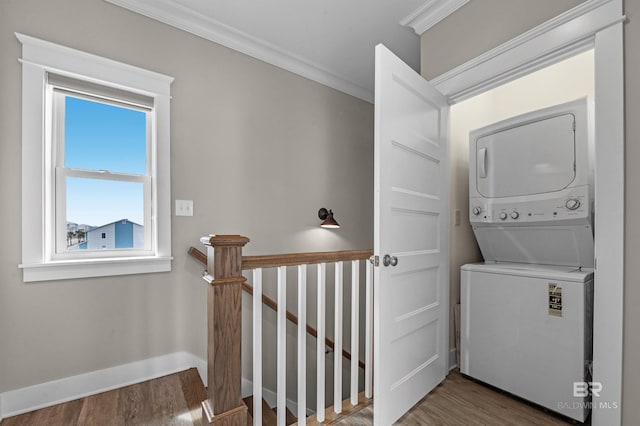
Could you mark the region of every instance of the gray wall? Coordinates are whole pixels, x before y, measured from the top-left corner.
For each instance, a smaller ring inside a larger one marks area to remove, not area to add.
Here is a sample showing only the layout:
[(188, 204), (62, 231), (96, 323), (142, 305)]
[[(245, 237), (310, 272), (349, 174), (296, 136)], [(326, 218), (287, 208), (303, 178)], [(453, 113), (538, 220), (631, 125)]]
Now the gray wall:
[[(238, 233), (252, 238), (245, 252), (251, 254), (371, 248), (373, 243), (373, 106), (362, 101), (202, 39), (99, 0), (1, 0), (0, 7), (0, 141), (1, 221), (4, 225), (0, 253), (0, 392), (177, 351), (188, 351), (205, 358), (206, 287), (200, 276), (203, 267), (185, 255), (188, 248), (208, 233)], [(14, 35), (15, 31), (176, 77), (172, 87), (171, 149), (172, 199), (194, 199), (194, 217), (172, 217), (173, 272), (169, 273), (23, 284), (18, 266), (21, 261), (21, 89), (20, 44)], [(322, 207), (332, 208), (343, 228), (335, 232), (318, 228), (317, 210)]]
[[(624, 12), (628, 19), (625, 25), (625, 155), (626, 159), (625, 178), (625, 271), (623, 395), (622, 410), (624, 425), (640, 425), (640, 408), (636, 403), (640, 397), (640, 370), (637, 366), (640, 361), (640, 333), (636, 330), (640, 320), (640, 311), (636, 308), (640, 303), (640, 287), (633, 267), (640, 255), (640, 224), (631, 218), (640, 217), (640, 202), (636, 194), (640, 175), (637, 164), (640, 159), (640, 123), (637, 118), (640, 114), (640, 87), (637, 77), (640, 73), (640, 25), (634, 19), (640, 19), (640, 4), (634, 0), (624, 0)], [(510, 1), (490, 0), (474, 0), (447, 19), (421, 36), (421, 53), (422, 73), (427, 79), (431, 79), (535, 26), (581, 2), (576, 0), (566, 1), (545, 0), (532, 2), (525, 0)]]
[(489, 50), (554, 17), (585, 0), (472, 0), (443, 21), (430, 29), (421, 38), (421, 74), (429, 80), (468, 61)]

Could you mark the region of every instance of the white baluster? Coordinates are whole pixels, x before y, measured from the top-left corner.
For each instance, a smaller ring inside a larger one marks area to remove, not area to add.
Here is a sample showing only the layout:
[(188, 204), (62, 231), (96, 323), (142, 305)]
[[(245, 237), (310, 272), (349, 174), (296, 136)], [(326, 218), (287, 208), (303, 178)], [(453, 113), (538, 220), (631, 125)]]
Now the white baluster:
[(373, 265), (369, 262), (365, 260), (365, 269), (366, 273), (365, 290), (366, 303), (365, 308), (365, 397), (369, 399), (372, 398), (373, 376), (373, 302), (373, 290), (372, 273)]
[(353, 260), (351, 266), (352, 270), (351, 285), (351, 385), (351, 395), (350, 399), (352, 407), (358, 405), (358, 384), (359, 362), (359, 284), (360, 280), (359, 269), (359, 260)]
[(286, 333), (286, 312), (287, 308), (286, 301), (286, 266), (280, 266), (277, 270), (277, 301), (278, 305), (277, 316), (277, 426), (286, 426)]
[(326, 263), (319, 263), (317, 269), (317, 393), (316, 418), (319, 423), (324, 422), (325, 418), (325, 346), (325, 312), (326, 308), (325, 304), (326, 280)]
[(253, 269), (253, 286), (254, 290), (253, 299), (253, 406), (253, 413), (254, 425), (262, 425), (262, 268)]
[(306, 321), (306, 303), (307, 269), (307, 265), (299, 265), (298, 270), (298, 358), (298, 410), (297, 414), (298, 420), (298, 425), (302, 426), (306, 425)]
[(342, 346), (343, 306), (343, 262), (335, 262), (335, 325), (334, 338), (335, 342), (334, 351), (334, 411), (339, 415), (342, 411)]

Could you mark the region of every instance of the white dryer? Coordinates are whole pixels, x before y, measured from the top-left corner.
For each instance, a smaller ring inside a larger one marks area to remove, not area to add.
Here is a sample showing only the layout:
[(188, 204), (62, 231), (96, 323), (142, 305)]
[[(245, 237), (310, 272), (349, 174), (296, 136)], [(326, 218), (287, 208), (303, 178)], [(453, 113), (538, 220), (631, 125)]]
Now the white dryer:
[(585, 98), (519, 116), (470, 132), (469, 190), (470, 196), (470, 220), (485, 261), (498, 261), (585, 267), (593, 267), (593, 160), (594, 150), (593, 127), (593, 104)]
[(593, 104), (585, 98), (519, 116), (470, 132), (470, 222), (484, 258), (485, 264), (463, 265), (461, 272), (461, 372), (583, 422), (589, 413), (589, 398), (574, 394), (574, 383), (589, 381), (588, 370), (592, 352), (592, 313), (594, 240), (593, 235)]

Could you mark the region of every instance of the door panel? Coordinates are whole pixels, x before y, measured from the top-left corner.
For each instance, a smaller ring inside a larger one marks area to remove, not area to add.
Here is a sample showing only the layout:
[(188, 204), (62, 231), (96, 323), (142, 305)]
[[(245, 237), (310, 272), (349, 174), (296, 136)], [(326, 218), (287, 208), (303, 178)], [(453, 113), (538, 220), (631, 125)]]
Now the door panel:
[(375, 160), (375, 221), (374, 253), (382, 258), (386, 253), (398, 259), (397, 266), (379, 264), (374, 273), (374, 425), (391, 425), (445, 378), (448, 369), (448, 227), (449, 209), (448, 188), (449, 176), (448, 107), (446, 98), (434, 89), (421, 77), (380, 44), (376, 49)]
[(416, 296), (410, 299), (406, 298), (395, 298), (392, 302), (392, 314), (397, 317), (407, 312), (414, 312), (426, 306), (432, 305), (439, 302), (438, 285), (437, 287), (439, 268), (436, 266), (429, 268), (416, 268), (409, 271), (396, 274), (396, 288), (398, 292), (410, 293)]
[(392, 186), (424, 194), (434, 195), (438, 195), (439, 179), (439, 161), (432, 156), (423, 153), (410, 147), (393, 142), (391, 167), (393, 168), (392, 175), (393, 177)]
[(396, 209), (391, 210), (391, 223), (392, 235), (391, 248), (394, 253), (404, 252), (409, 253), (424, 250), (438, 250), (438, 240), (429, 237), (438, 231), (439, 219), (439, 215), (424, 210), (420, 211), (416, 210)]

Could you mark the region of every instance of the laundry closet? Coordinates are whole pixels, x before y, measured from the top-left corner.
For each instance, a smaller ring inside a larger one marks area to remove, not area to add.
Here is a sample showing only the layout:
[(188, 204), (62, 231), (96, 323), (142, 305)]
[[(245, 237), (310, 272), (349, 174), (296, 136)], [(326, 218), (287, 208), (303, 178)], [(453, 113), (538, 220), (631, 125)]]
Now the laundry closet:
[(451, 107), (451, 159), (450, 298), (452, 306), (461, 302), (461, 316), (450, 320), (459, 325), (460, 372), (579, 421), (584, 421), (589, 413), (589, 397), (583, 392), (576, 396), (574, 383), (588, 382), (592, 345), (593, 262), (593, 139), (594, 63), (593, 51), (587, 51), (457, 104)]

